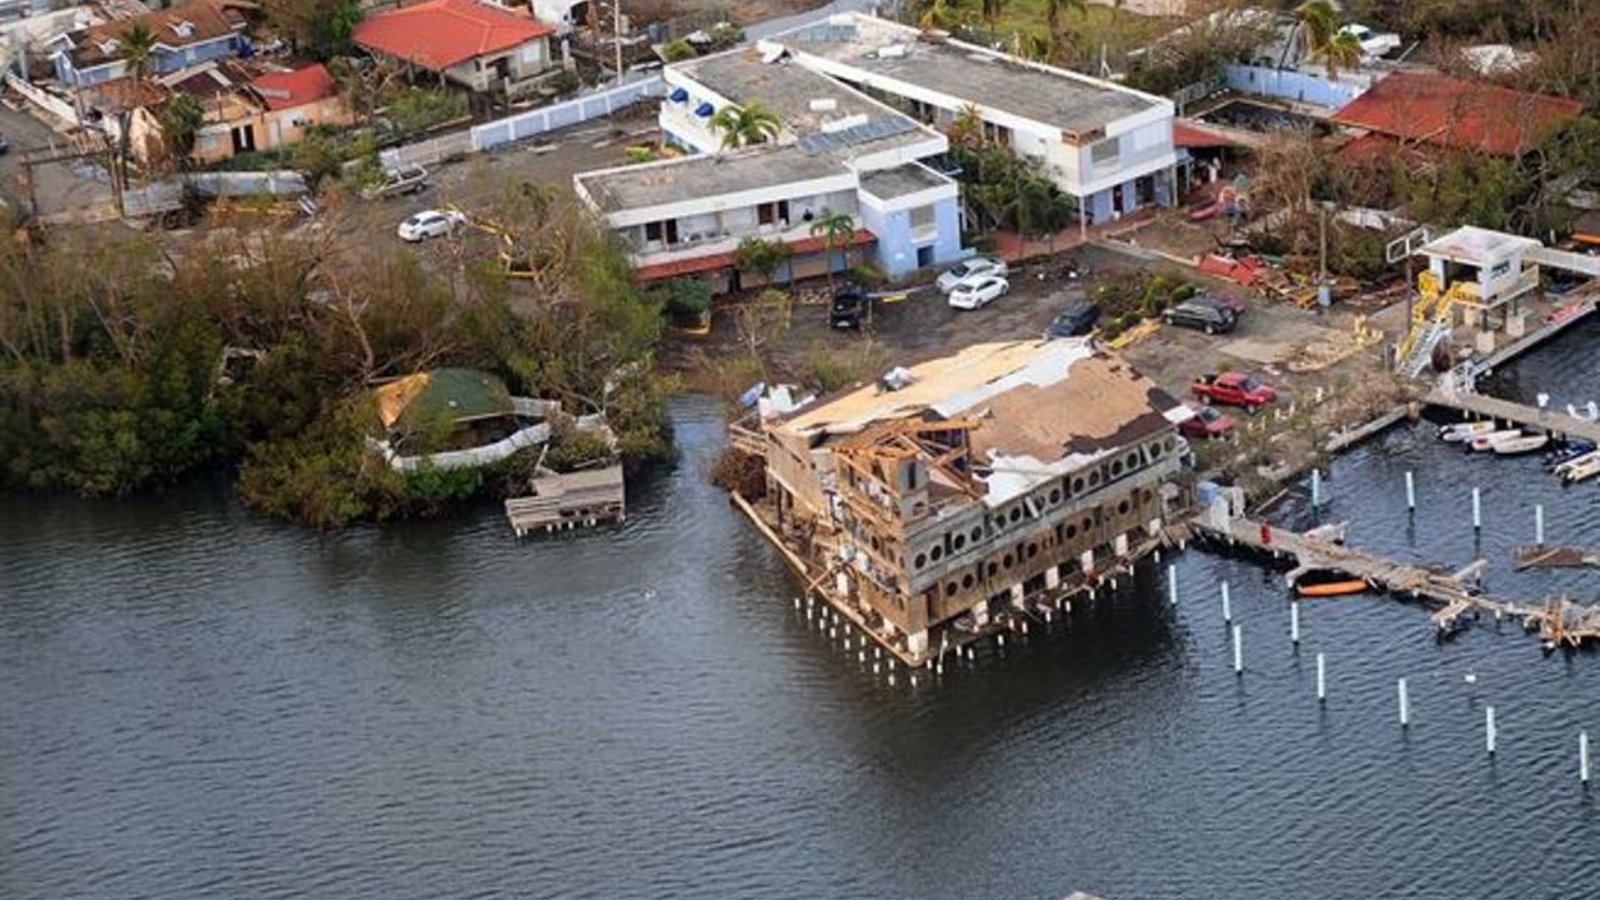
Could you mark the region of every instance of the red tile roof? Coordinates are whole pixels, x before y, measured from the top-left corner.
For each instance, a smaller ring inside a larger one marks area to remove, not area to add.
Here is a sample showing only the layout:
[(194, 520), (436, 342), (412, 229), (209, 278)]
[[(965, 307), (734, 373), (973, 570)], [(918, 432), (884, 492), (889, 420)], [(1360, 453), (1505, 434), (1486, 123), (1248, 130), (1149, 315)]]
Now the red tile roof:
[(1378, 82), (1371, 89), (1336, 112), (1331, 121), (1404, 140), (1504, 156), (1515, 156), (1527, 150), (1562, 124), (1581, 114), (1582, 104), (1575, 100), (1516, 91), (1479, 82), (1465, 81), (1429, 73), (1395, 72)]
[[(642, 282), (655, 281), (681, 276), (714, 271), (735, 266), (737, 261), (737, 253), (725, 252), (638, 267), (634, 272), (634, 280)], [(791, 255), (801, 255), (826, 250), (826, 239), (822, 235), (786, 242)], [(858, 229), (846, 246), (854, 247), (876, 242), (876, 236), (868, 230)]]
[(356, 44), (371, 51), (401, 59), (437, 73), (479, 56), (503, 52), (554, 31), (553, 26), (474, 0), (426, 0), (420, 3), (368, 17), (355, 28), (352, 38)]
[(335, 95), (337, 91), (333, 78), (322, 64), (311, 64), (290, 71), (269, 73), (254, 79), (248, 86), (257, 94), (270, 110), (281, 110), (314, 103)]
[(1182, 148), (1210, 148), (1236, 146), (1240, 146), (1244, 143), (1235, 138), (1180, 121), (1175, 121), (1173, 127), (1174, 146)]

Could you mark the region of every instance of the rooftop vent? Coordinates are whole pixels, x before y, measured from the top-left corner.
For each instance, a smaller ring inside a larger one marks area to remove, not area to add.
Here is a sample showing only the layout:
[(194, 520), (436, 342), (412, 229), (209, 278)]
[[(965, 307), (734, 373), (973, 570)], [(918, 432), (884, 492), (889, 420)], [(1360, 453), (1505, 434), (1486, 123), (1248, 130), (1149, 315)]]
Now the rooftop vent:
[(171, 28), (178, 36), (186, 38), (193, 36), (195, 28), (195, 25), (191, 22), (185, 20), (177, 22), (171, 24)]
[(831, 112), (837, 109), (837, 100), (833, 98), (816, 98), (809, 101), (809, 109), (814, 112)]
[(908, 46), (904, 43), (895, 43), (879, 48), (876, 52), (876, 56), (881, 59), (897, 59), (904, 58), (908, 52)]

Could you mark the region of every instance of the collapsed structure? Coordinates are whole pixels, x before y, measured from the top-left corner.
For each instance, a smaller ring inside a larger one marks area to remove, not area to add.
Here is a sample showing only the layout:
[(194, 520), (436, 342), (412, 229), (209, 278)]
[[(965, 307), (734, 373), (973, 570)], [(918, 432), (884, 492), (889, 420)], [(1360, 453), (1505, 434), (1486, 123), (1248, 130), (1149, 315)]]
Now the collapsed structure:
[(1179, 470), (1180, 450), (1175, 425), (1189, 410), (1125, 363), (1080, 340), (982, 343), (892, 374), (890, 379), (764, 421), (758, 447), (765, 460), (767, 497), (759, 513), (817, 591), (857, 620), (910, 665), (921, 665), (941, 648), (984, 630), (1000, 612), (1093, 586), (1107, 571), (1127, 565), (1154, 547), (1165, 518), (1161, 484)]

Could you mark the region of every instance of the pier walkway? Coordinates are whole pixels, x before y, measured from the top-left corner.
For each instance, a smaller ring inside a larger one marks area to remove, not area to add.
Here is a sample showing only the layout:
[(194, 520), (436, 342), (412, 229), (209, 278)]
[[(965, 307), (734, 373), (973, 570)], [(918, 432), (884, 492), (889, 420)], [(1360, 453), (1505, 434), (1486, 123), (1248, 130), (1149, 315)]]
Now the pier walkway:
[(1537, 630), (1549, 646), (1577, 646), (1588, 640), (1600, 640), (1600, 609), (1558, 600), (1533, 604), (1497, 598), (1477, 591), (1469, 582), (1471, 574), (1483, 567), (1481, 559), (1453, 574), (1443, 574), (1307, 534), (1277, 528), (1243, 517), (1221, 517), (1205, 514), (1190, 520), (1191, 528), (1200, 535), (1265, 554), (1292, 559), (1299, 570), (1327, 569), (1364, 580), (1375, 589), (1416, 598), (1433, 606), (1432, 620), (1440, 633), (1449, 633), (1464, 624), (1466, 616), (1483, 613), (1520, 620), (1528, 631)]
[(1515, 426), (1536, 426), (1556, 435), (1581, 438), (1600, 445), (1600, 422), (1591, 422), (1573, 417), (1564, 410), (1542, 409), (1470, 391), (1449, 390), (1441, 388), (1430, 393), (1424, 400), (1431, 405), (1459, 410), (1476, 418), (1502, 421)]

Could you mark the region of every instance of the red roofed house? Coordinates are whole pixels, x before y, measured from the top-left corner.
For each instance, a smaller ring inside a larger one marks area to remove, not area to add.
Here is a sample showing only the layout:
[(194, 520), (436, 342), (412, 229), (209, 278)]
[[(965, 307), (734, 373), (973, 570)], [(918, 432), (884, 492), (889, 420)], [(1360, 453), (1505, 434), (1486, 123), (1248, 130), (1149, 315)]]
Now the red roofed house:
[(1394, 142), (1411, 146), (1424, 145), (1518, 158), (1582, 112), (1582, 104), (1575, 100), (1522, 92), (1478, 82), (1465, 81), (1431, 73), (1402, 71), (1390, 74), (1362, 95), (1336, 112), (1330, 120), (1336, 124), (1362, 129), (1370, 133), (1347, 146), (1347, 156), (1353, 162), (1383, 154), (1380, 142), (1392, 152)]
[(210, 63), (162, 77), (154, 84), (165, 91), (164, 99), (136, 111), (130, 126), (130, 150), (146, 164), (167, 154), (158, 109), (173, 96), (185, 93), (199, 100), (205, 111), (204, 124), (197, 130), (190, 158), (200, 164), (216, 163), (243, 152), (274, 150), (298, 142), (312, 126), (348, 126), (354, 119), (328, 70), (320, 64), (306, 64), (293, 68), (274, 67), (268, 71), (247, 71), (241, 63)]
[(352, 42), (375, 55), (391, 58), (431, 72), (442, 78), (481, 93), (539, 73), (551, 66), (548, 38), (555, 28), (534, 18), (474, 0), (425, 0), (419, 3), (374, 15), (361, 22), (352, 33)]

